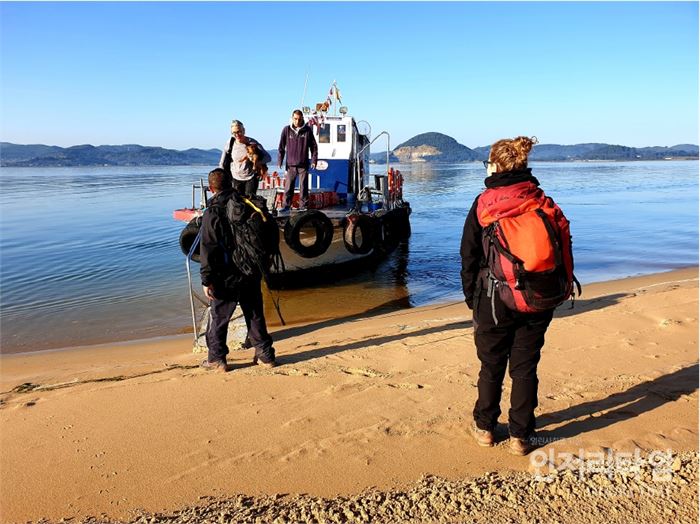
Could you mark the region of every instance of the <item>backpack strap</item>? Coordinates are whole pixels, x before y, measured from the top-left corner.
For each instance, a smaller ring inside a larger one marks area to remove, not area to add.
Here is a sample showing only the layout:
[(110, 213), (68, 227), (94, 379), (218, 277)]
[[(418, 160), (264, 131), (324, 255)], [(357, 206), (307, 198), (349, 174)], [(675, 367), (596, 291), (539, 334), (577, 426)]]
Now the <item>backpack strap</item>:
[(233, 135), (229, 140), (228, 144), (225, 149), (222, 167), (227, 175), (232, 178), (231, 167), (232, 160), (231, 155), (234, 139)]
[(553, 227), (542, 208), (535, 209), (536, 214), (540, 217), (543, 222), (549, 236), (554, 245), (555, 264), (558, 266), (563, 264), (561, 247), (561, 243)]
[[(510, 251), (507, 246), (503, 246), (497, 235), (496, 231), (498, 220), (490, 224), (484, 229), (484, 233), (488, 236), (489, 240), (493, 245), (496, 251), (503, 256), (510, 262), (513, 264), (522, 263), (522, 261), (513, 254)], [(504, 237), (503, 241), (507, 243), (507, 241)]]
[(267, 218), (261, 209), (259, 208), (252, 202), (247, 198), (246, 197), (242, 197), (243, 201), (251, 207), (252, 207), (254, 211), (260, 214), (263, 221), (263, 222), (267, 222)]
[[(578, 295), (580, 298), (582, 291), (582, 287), (575, 275), (572, 275), (573, 279), (573, 283), (575, 284)], [(571, 300), (569, 309), (573, 309), (574, 307), (575, 302), (576, 298), (576, 292), (572, 289), (570, 300)]]

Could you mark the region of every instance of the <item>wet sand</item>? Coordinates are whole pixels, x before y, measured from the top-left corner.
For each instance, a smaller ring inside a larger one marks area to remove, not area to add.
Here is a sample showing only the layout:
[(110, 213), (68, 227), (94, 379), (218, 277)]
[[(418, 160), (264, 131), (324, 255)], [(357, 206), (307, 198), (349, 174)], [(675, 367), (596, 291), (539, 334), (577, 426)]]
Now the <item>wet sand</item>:
[[(265, 496), (307, 494), (311, 497), (354, 497), (372, 487), (385, 493), (414, 487), (423, 475), (434, 475), (461, 486), (490, 473), (506, 477), (533, 474), (533, 458), (508, 455), (504, 427), (500, 427), (501, 440), (494, 449), (478, 448), (467, 432), (479, 366), (474, 349), (470, 312), (459, 302), (276, 328), (273, 334), (281, 366), (270, 370), (251, 366), (252, 350), (231, 353), (232, 372), (217, 375), (197, 368), (201, 355), (191, 354), (191, 336), (92, 348), (2, 356), (0, 384), (1, 463), (0, 505), (2, 522), (104, 515), (114, 519), (134, 518), (136, 511), (167, 512), (203, 504), (203, 497)], [(538, 452), (559, 462), (566, 454), (651, 452), (698, 453), (698, 270), (692, 269), (589, 285), (573, 310), (560, 308), (550, 328), (540, 367), (540, 398), (538, 432), (544, 445)], [(692, 489), (679, 496), (677, 503), (687, 515), (697, 515), (697, 493)], [(662, 520), (663, 510), (647, 506), (647, 520)], [(441, 518), (427, 512), (403, 518)], [(697, 470), (683, 477), (697, 484)], [(459, 521), (471, 514), (447, 513)], [(511, 392), (507, 378), (503, 399)]]

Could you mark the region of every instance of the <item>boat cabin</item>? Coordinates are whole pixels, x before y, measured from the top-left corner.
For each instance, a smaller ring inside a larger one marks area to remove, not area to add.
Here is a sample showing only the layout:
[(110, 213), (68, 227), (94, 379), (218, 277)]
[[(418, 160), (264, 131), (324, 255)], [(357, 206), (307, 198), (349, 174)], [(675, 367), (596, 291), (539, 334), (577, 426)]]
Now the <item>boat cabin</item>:
[(340, 108), (341, 115), (335, 116), (322, 113), (311, 114), (309, 107), (304, 107), (304, 118), (312, 129), (318, 146), (318, 160), (315, 169), (310, 170), (309, 182), (311, 190), (336, 192), (341, 199), (345, 199), (348, 193), (357, 194), (362, 185), (365, 170), (369, 171), (369, 135), (361, 133), (354, 118), (348, 115), (345, 107)]

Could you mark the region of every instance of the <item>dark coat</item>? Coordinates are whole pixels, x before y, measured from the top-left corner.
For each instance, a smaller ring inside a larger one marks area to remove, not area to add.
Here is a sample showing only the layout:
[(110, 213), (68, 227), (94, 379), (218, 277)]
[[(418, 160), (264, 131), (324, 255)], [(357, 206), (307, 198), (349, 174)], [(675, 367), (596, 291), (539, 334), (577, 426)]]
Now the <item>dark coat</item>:
[(218, 193), (211, 198), (202, 218), (200, 246), (200, 275), (203, 286), (214, 285), (214, 293), (217, 298), (234, 298), (240, 287), (243, 277), (233, 262), (230, 254), (232, 250), (233, 236), (226, 215), (226, 205), (229, 199), (239, 197), (232, 188)]
[[(464, 224), (460, 250), (461, 260), (461, 275), (462, 285), (465, 301), (471, 310), (473, 306), (474, 297), (478, 290), (477, 286), (481, 270), (487, 268), (482, 241), (483, 229), (479, 222), (477, 215), (477, 208), (480, 195), (473, 202)], [(539, 182), (531, 173), (531, 168), (520, 171), (508, 172), (495, 174), (486, 178), (485, 183), (486, 188), (494, 188), (503, 187), (527, 181), (539, 186)]]

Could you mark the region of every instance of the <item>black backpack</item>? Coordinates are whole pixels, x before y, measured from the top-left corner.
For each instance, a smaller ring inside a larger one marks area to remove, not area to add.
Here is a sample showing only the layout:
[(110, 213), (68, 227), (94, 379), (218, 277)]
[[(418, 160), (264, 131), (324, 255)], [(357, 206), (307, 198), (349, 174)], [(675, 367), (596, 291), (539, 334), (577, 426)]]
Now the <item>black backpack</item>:
[(243, 276), (261, 275), (267, 281), (272, 267), (279, 271), (284, 271), (284, 265), (279, 248), (279, 228), (275, 219), (268, 210), (265, 199), (259, 196), (244, 197), (234, 193), (226, 203), (225, 212), (231, 228), (232, 238), (231, 256), (233, 262)]

